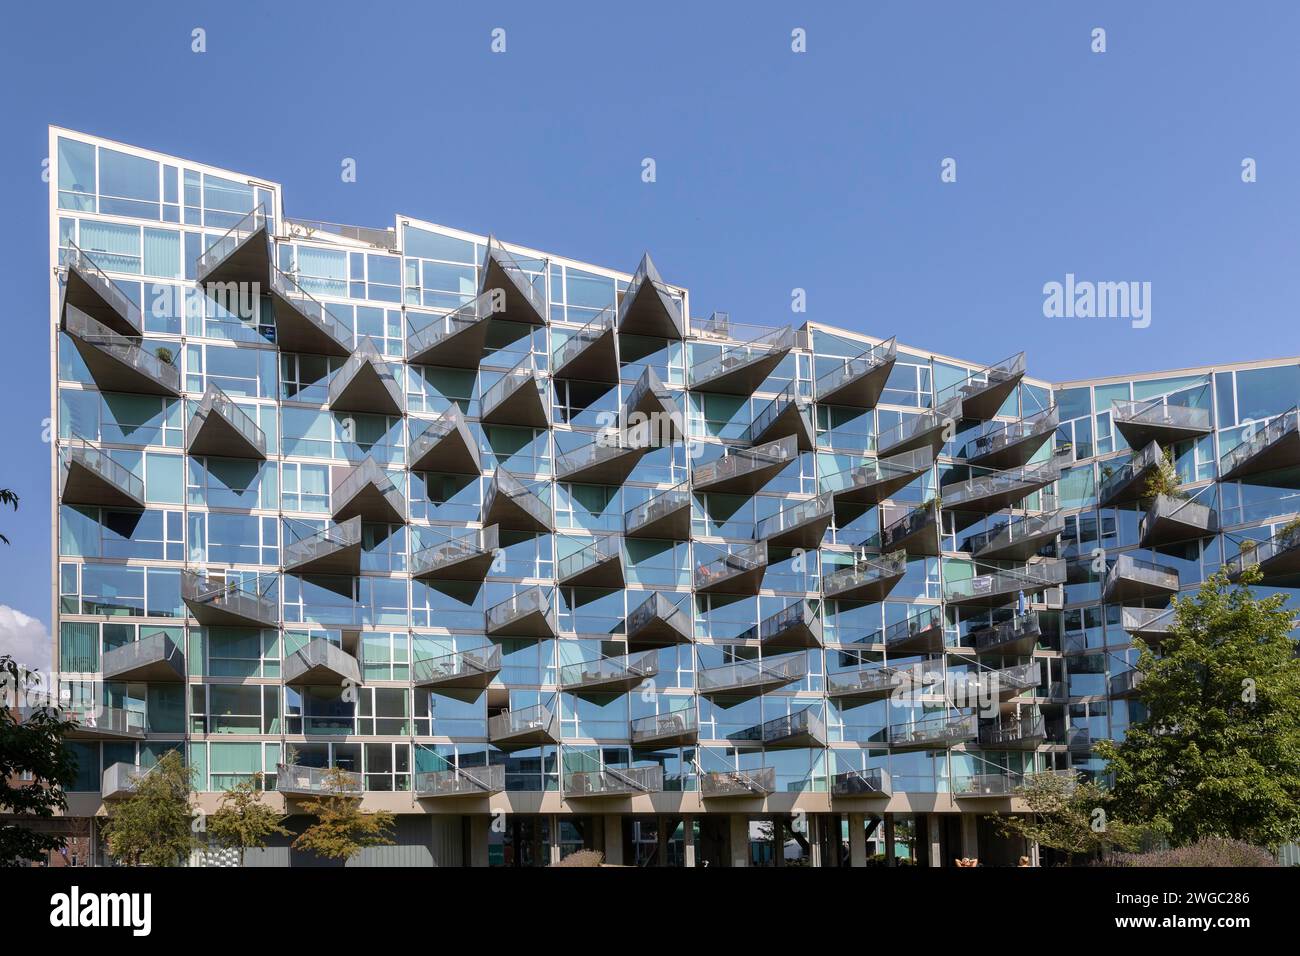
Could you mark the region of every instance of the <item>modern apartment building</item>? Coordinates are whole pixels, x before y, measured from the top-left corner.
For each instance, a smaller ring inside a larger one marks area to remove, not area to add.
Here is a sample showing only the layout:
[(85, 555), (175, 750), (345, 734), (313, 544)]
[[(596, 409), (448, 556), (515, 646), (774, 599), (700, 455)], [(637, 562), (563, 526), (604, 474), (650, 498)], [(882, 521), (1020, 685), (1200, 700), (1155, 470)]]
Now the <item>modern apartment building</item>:
[[(1170, 624), (1169, 601), (1222, 565), (1259, 564), (1269, 588), (1294, 587), (1300, 574), (1300, 359), (1055, 385), (1029, 377), (1023, 353), (989, 364), (809, 320), (766, 328), (692, 314), (688, 289), (663, 281), (648, 254), (624, 272), (398, 215), (388, 229), (346, 226), (289, 217), (280, 184), (61, 129), (50, 130), (50, 210), (55, 662), (62, 702), (82, 716), (72, 817), (104, 815), (168, 749), (181, 749), (207, 812), (231, 784), (262, 773), (270, 800), (301, 826), (300, 800), (327, 791), (332, 766), (366, 805), (398, 814), (395, 846), (365, 851), (358, 863), (542, 866), (585, 847), (625, 865), (705, 866), (1009, 863), (1035, 850), (999, 835), (987, 817), (1023, 809), (1015, 790), (1029, 774), (1098, 769), (1090, 742), (1120, 735), (1141, 706), (1130, 636), (1156, 637)], [(1171, 452), (1187, 496), (1144, 500), (1145, 478)], [(255, 866), (311, 863), (283, 843), (248, 858)]]

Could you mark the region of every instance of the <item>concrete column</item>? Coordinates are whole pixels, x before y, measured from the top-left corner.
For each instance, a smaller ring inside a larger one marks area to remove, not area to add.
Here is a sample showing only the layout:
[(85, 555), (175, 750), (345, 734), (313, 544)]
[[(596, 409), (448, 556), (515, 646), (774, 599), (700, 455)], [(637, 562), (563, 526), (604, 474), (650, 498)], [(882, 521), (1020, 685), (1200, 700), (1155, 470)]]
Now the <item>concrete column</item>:
[(550, 864), (554, 865), (559, 863), (561, 859), (561, 853), (559, 827), (559, 817), (552, 814), (549, 818), (549, 854)]
[(886, 865), (892, 867), (896, 865), (895, 856), (895, 838), (894, 819), (893, 814), (885, 813), (883, 821), (885, 845)]
[(850, 867), (864, 867), (866, 859), (866, 847), (864, 814), (859, 813), (848, 813), (850, 857)]
[(749, 863), (749, 821), (747, 816), (742, 814), (731, 814), (729, 818), (729, 836), (730, 864), (734, 867), (747, 867)]
[(683, 819), (684, 847), (684, 858), (686, 867), (693, 868), (696, 866), (696, 848), (694, 838), (694, 818), (686, 815)]
[(979, 855), (977, 820), (976, 814), (964, 812), (961, 816), (961, 829), (962, 857), (978, 859)]
[(489, 844), (491, 823), (493, 818), (487, 815), (475, 814), (470, 817), (468, 858), (470, 867), (487, 867), (489, 863)]
[(1041, 866), (1040, 855), (1040, 848), (1038, 843), (1035, 841), (1031, 843), (1029, 855), (1030, 857), (1030, 865), (1033, 867), (1037, 867)]
[(821, 837), (823, 829), (822, 818), (818, 815), (809, 815), (806, 817), (807, 823), (807, 837), (809, 844), (809, 863), (811, 867), (821, 867), (827, 865), (823, 858)]
[(658, 853), (657, 857), (659, 866), (667, 866), (669, 844), (671, 835), (669, 828), (672, 821), (670, 817), (660, 816), (656, 817), (656, 828), (658, 836)]
[(601, 820), (605, 846), (605, 862), (614, 865), (620, 865), (624, 864), (623, 852), (622, 818), (618, 815), (604, 815)]
[(929, 865), (934, 868), (943, 867), (941, 833), (941, 817), (937, 814), (932, 813), (927, 815), (926, 828), (928, 847)]

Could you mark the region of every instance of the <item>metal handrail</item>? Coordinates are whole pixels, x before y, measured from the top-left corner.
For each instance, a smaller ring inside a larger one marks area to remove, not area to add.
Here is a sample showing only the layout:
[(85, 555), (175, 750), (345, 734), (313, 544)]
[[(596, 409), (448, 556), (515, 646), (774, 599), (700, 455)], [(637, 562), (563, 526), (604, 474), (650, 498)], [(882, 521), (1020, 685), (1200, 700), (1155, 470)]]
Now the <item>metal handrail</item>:
[(225, 258), (246, 240), (260, 230), (267, 227), (269, 219), (266, 213), (264, 204), (259, 204), (238, 220), (219, 237), (205, 248), (196, 261), (196, 275), (202, 275), (211, 270), (220, 260)]
[(63, 467), (66, 469), (74, 459), (82, 466), (95, 473), (136, 500), (143, 503), (145, 499), (144, 481), (124, 466), (112, 459), (106, 451), (89, 443), (83, 439), (72, 438), (62, 440)]
[(832, 392), (850, 380), (860, 377), (888, 362), (896, 359), (897, 353), (896, 336), (869, 348), (853, 358), (844, 358), (841, 364), (817, 377), (815, 384), (814, 391), (817, 396)]
[(1300, 408), (1294, 407), (1267, 421), (1264, 427), (1252, 433), (1233, 448), (1221, 456), (1219, 462), (1219, 473), (1221, 477), (1238, 467), (1246, 460), (1291, 432), (1300, 431)]
[(137, 330), (141, 329), (141, 317), (139, 308), (108, 276), (93, 260), (89, 255), (70, 239), (61, 240), (60, 261), (65, 268), (74, 268), (91, 276), (100, 289), (100, 293), (108, 298), (115, 311), (122, 315), (127, 324)]
[(79, 309), (69, 306), (64, 321), (64, 328), (67, 333), (108, 353), (124, 364), (143, 373), (173, 391), (180, 391), (180, 369), (143, 349), (144, 339), (124, 336), (114, 331)]

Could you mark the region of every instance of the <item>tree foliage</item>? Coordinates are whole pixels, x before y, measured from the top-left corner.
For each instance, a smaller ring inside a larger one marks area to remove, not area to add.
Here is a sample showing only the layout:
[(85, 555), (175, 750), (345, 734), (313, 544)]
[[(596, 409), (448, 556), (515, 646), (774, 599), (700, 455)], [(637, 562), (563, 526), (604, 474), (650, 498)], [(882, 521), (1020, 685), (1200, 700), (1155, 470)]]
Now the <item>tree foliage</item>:
[(1187, 494), (1180, 489), (1181, 484), (1174, 460), (1172, 449), (1166, 449), (1153, 472), (1147, 478), (1143, 491), (1143, 498), (1148, 499), (1153, 499), (1161, 495), (1174, 498), (1185, 498)]
[(997, 817), (997, 825), (1004, 836), (1016, 836), (1071, 855), (1097, 856), (1118, 849), (1131, 849), (1138, 846), (1144, 834), (1142, 828), (1111, 819), (1108, 807), (1110, 796), (1104, 788), (1073, 773), (1038, 773), (1027, 776), (1020, 793), (1029, 810), (1028, 815)]
[(394, 815), (386, 811), (361, 811), (361, 798), (343, 793), (347, 783), (347, 774), (339, 768), (331, 768), (326, 777), (329, 794), (301, 801), (302, 810), (316, 818), (315, 822), (294, 840), (292, 845), (294, 849), (310, 852), (329, 859), (348, 860), (365, 848), (393, 844), (391, 833), (396, 823)]
[(206, 844), (195, 831), (196, 813), (191, 804), (193, 770), (185, 765), (178, 751), (168, 751), (153, 768), (137, 777), (130, 795), (116, 804), (104, 827), (108, 851), (121, 864), (141, 866), (174, 866), (184, 864), (193, 850), (202, 849)]
[(282, 815), (262, 802), (262, 775), (258, 774), (229, 789), (222, 796), (219, 807), (207, 820), (208, 837), (223, 847), (237, 851), (241, 867), (248, 849), (265, 847), (267, 838), (273, 835), (289, 836), (292, 832), (281, 826)]

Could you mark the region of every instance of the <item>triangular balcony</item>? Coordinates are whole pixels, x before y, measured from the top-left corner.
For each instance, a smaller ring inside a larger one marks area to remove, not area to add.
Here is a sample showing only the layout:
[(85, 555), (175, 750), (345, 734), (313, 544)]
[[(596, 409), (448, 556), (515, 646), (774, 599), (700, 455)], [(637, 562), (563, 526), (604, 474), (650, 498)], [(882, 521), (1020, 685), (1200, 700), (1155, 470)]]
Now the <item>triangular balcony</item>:
[(61, 443), (59, 450), (60, 472), (59, 500), (65, 504), (95, 505), (114, 508), (145, 509), (145, 482), (128, 469), (111, 458), (107, 452), (82, 440), (74, 439)]
[(104, 801), (129, 798), (136, 792), (139, 783), (153, 768), (138, 767), (132, 763), (117, 762), (105, 769), (101, 779), (101, 796)]
[(625, 798), (641, 794), (651, 794), (663, 791), (663, 766), (654, 766), (619, 769), (607, 767), (599, 770), (570, 772), (565, 774), (563, 780), (563, 791), (566, 800), (602, 797), (615, 798)]
[(95, 384), (101, 391), (169, 396), (174, 397), (180, 395), (180, 373), (177, 367), (164, 361), (141, 346), (144, 340), (122, 336), (76, 307), (69, 306), (64, 309), (63, 328), (85, 363)]
[(692, 496), (688, 482), (682, 482), (674, 487), (654, 493), (649, 499), (624, 513), (624, 533), (626, 537), (668, 540), (687, 540), (690, 536), (692, 513)]
[(825, 747), (828, 739), (824, 723), (819, 715), (819, 707), (809, 706), (790, 714), (778, 717), (746, 729), (729, 734), (727, 739), (735, 743), (759, 743), (770, 749), (812, 748)]
[(489, 236), (480, 272), (481, 278), (480, 293), (486, 293), (498, 289), (502, 290), (504, 308), (499, 310), (499, 317), (505, 320), (544, 326), (548, 321), (548, 305), (546, 299), (546, 262), (542, 259), (538, 268), (532, 271), (526, 270), (518, 259), (504, 248), (493, 236)]
[(1182, 498), (1159, 494), (1151, 501), (1139, 524), (1139, 545), (1145, 548), (1200, 539), (1216, 534), (1218, 530), (1217, 514), (1213, 508), (1193, 498)]
[(307, 798), (339, 796), (362, 798), (365, 791), (362, 774), (335, 767), (311, 767), (294, 764), (278, 763), (276, 767), (276, 791), (288, 798)]
[(801, 452), (813, 451), (816, 446), (815, 428), (812, 419), (812, 405), (799, 396), (792, 382), (782, 393), (765, 405), (755, 416), (746, 434), (746, 438), (753, 446), (794, 434)]
[(630, 723), (630, 738), (633, 746), (650, 747), (673, 747), (694, 745), (698, 740), (698, 719), (693, 700), (688, 707), (681, 709), (634, 719)]
[(578, 331), (565, 331), (568, 336), (552, 354), (553, 377), (591, 382), (615, 384), (619, 381), (619, 364), (616, 329), (616, 313), (613, 307), (607, 307)]
[(269, 284), (270, 272), (273, 267), (270, 221), (264, 206), (259, 205), (242, 217), (220, 237), (206, 247), (196, 262), (196, 279), (201, 286), (258, 283), (264, 285)]
[(647, 450), (644, 444), (629, 441), (616, 431), (600, 432), (595, 440), (558, 456), (556, 460), (556, 480), (579, 483), (618, 486), (623, 484)]
[(1120, 554), (1107, 572), (1103, 589), (1103, 600), (1107, 603), (1122, 603), (1133, 600), (1168, 598), (1178, 593), (1180, 580), (1178, 569), (1173, 566), (1163, 565), (1128, 554)]
[(952, 778), (952, 796), (959, 801), (987, 800), (998, 801), (1006, 801), (1021, 794), (1024, 788), (1026, 779), (1025, 774), (1001, 772), (997, 773), (964, 775)]
[(720, 354), (696, 363), (691, 367), (689, 376), (692, 389), (697, 391), (751, 396), (795, 346), (795, 332), (789, 325), (767, 332), (746, 343), (723, 347)]
[(873, 768), (864, 770), (852, 770), (836, 774), (832, 777), (830, 791), (833, 798), (867, 798), (888, 799), (892, 794), (892, 782), (888, 771), (882, 768)]
[(1267, 540), (1257, 544), (1252, 541), (1239, 542), (1240, 554), (1228, 561), (1225, 566), (1234, 581), (1239, 579), (1249, 567), (1258, 567), (1263, 576), (1261, 583), (1286, 587), (1300, 586), (1300, 531), (1295, 522), (1291, 522), (1279, 529)]
[(60, 261), (65, 273), (60, 295), (61, 321), (67, 322), (69, 310), (75, 308), (98, 323), (123, 336), (136, 337), (141, 335), (143, 327), (140, 309), (104, 272), (89, 255), (72, 242), (65, 240), (60, 251)]
[(932, 410), (904, 417), (895, 426), (877, 434), (877, 453), (882, 456), (896, 456), (908, 451), (927, 448), (933, 455), (937, 455), (955, 429), (962, 416), (961, 397), (955, 397)]
[(1033, 653), (1043, 636), (1038, 611), (1032, 610), (1015, 615), (1007, 620), (996, 622), (969, 632), (966, 641), (979, 654), (1006, 656), (1021, 656)]
[(571, 587), (583, 587), (613, 589), (622, 588), (626, 582), (626, 577), (621, 536), (601, 533), (580, 549), (559, 558), (556, 565), (556, 579), (559, 584)]
[(101, 668), (104, 680), (162, 683), (184, 682), (186, 678), (184, 656), (168, 634), (157, 633), (111, 649), (104, 652)]
[(482, 582), (490, 571), (499, 545), (498, 527), (493, 525), (482, 529), (469, 529), (438, 543), (415, 552), (410, 559), (411, 574), (414, 579), (423, 581), (442, 580)]
[(624, 693), (638, 687), (646, 680), (658, 675), (658, 651), (651, 650), (614, 657), (605, 657), (561, 666), (559, 683), (562, 690), (581, 695), (585, 693)]
[(693, 623), (689, 613), (678, 606), (663, 593), (653, 592), (628, 614), (625, 622), (626, 636), (628, 645), (664, 646), (693, 642)]
[[(1113, 424), (1132, 448), (1141, 448), (1153, 441), (1166, 446), (1201, 437), (1210, 433), (1213, 429), (1210, 409), (1168, 403), (1171, 396), (1162, 396), (1141, 401), (1113, 400), (1111, 411)], [(1182, 395), (1190, 399), (1202, 394), (1208, 399), (1208, 388), (1203, 385), (1190, 390), (1183, 390)]]
[(385, 470), (373, 457), (367, 456), (333, 485), (331, 499), (334, 521), (341, 522), (358, 515), (366, 522), (394, 524), (404, 524), (406, 520), (406, 501), (404, 495), (394, 483)]
[[(481, 473), (481, 464), (478, 446), (458, 406), (452, 403), (436, 420), (427, 424), (422, 431), (411, 443), (409, 456), (411, 471), (432, 471), (443, 473), (477, 475)], [(417, 419), (411, 418), (410, 422), (413, 430), (416, 426)]]
[(482, 689), (488, 687), (502, 669), (502, 653), (500, 645), (493, 644), (429, 658), (413, 659), (411, 671), (414, 686), (426, 688), (459, 689)]
[(966, 542), (973, 557), (983, 560), (1026, 560), (1037, 554), (1057, 539), (1064, 529), (1064, 515), (1059, 509), (1046, 512), (1015, 515), (1006, 523), (992, 529), (970, 537)]
[(560, 739), (559, 719), (544, 705), (538, 705), (516, 710), (506, 710), (488, 719), (488, 736), (491, 743), (502, 750), (520, 749), (558, 743)]
[(1161, 608), (1137, 607), (1122, 607), (1121, 612), (1121, 627), (1132, 636), (1140, 638), (1150, 646), (1158, 646), (1172, 631), (1177, 622), (1176, 607), (1172, 606)]
[(898, 751), (933, 749), (946, 749), (964, 743), (973, 743), (978, 737), (978, 719), (976, 714), (951, 717), (926, 718), (910, 723), (891, 725), (887, 728), (887, 741), (891, 749)]
[(618, 306), (617, 323), (620, 332), (659, 338), (682, 339), (684, 331), (681, 301), (662, 280), (648, 253), (645, 253), (626, 291), (622, 295)]
[(882, 664), (873, 664), (842, 672), (828, 673), (826, 677), (828, 697), (834, 700), (843, 701), (846, 706), (856, 706), (862, 703), (889, 698), (898, 689), (912, 686), (906, 668), (899, 668)]
[(944, 600), (950, 604), (994, 607), (1007, 604), (1021, 592), (1030, 595), (1065, 583), (1066, 563), (1060, 559), (1043, 559), (1022, 565), (1002, 566), (972, 562), (972, 576), (958, 579), (944, 579)]
[(841, 600), (852, 600), (872, 603), (882, 601), (902, 579), (907, 570), (907, 554), (901, 550), (875, 558), (857, 557), (852, 565), (823, 575), (823, 592), (826, 597)]
[(961, 416), (968, 419), (989, 420), (994, 418), (1023, 378), (1026, 371), (1025, 353), (1021, 352), (969, 375), (966, 380), (949, 386), (936, 394), (936, 407), (943, 407), (947, 402), (956, 401), (960, 403)]
[(453, 768), (437, 771), (417, 772), (414, 776), (414, 790), (417, 799), (428, 799), (444, 797), (479, 797), (490, 796), (504, 792), (506, 788), (505, 773), (506, 767), (503, 763), (489, 766), (479, 766), (464, 768)]
[(355, 576), (360, 573), (362, 542), (361, 516), (355, 516), (341, 523), (331, 524), (321, 530), (311, 531), (293, 541), (285, 543), (283, 551), (283, 567), (285, 571), (297, 574), (322, 574)]
[(406, 306), (408, 328), (406, 349), (407, 363), (466, 369), (477, 369), (483, 357), (495, 297), (490, 293), (483, 293), (449, 313), (441, 314)]
[(934, 465), (935, 453), (927, 447), (912, 450), (887, 458), (869, 459), (851, 469), (822, 477), (819, 483), (821, 490), (831, 492), (837, 503), (843, 502), (866, 505), (875, 505), (891, 497), (930, 469)]
[(1001, 470), (1025, 465), (1044, 444), (1054, 435), (1059, 423), (1059, 408), (1053, 407), (1013, 422), (992, 422), (983, 428), (981, 434), (968, 441), (960, 454), (972, 466)]
[(683, 416), (669, 389), (665, 387), (652, 367), (647, 367), (626, 397), (623, 412), (624, 421), (630, 432), (634, 428), (647, 427), (652, 442), (661, 444), (684, 435)]
[(759, 641), (764, 648), (793, 648), (808, 649), (822, 647), (823, 628), (820, 615), (808, 600), (800, 600), (769, 616), (760, 622), (757, 629)]
[(542, 429), (550, 427), (549, 386), (534, 356), (530, 353), (483, 392), (480, 404), (480, 420), (485, 423), (514, 425)]
[(1130, 699), (1138, 696), (1140, 685), (1144, 677), (1144, 673), (1135, 669), (1129, 669), (1113, 675), (1108, 679), (1107, 689), (1109, 697), (1119, 700)]
[(341, 322), (322, 304), (301, 287), (295, 279), (273, 267), (271, 271), (269, 290), (271, 297), (276, 327), (276, 343), (281, 351), (345, 357), (350, 356), (353, 350), (353, 331)]
[(828, 492), (813, 498), (798, 502), (787, 508), (757, 522), (755, 538), (765, 540), (771, 545), (786, 547), (799, 547), (811, 550), (819, 548), (834, 515), (834, 500)]
[(485, 614), (486, 631), (489, 635), (538, 638), (554, 638), (559, 630), (554, 603), (537, 585), (518, 592), (508, 599), (489, 608)]
[(279, 603), (275, 590), (276, 580), (273, 574), (246, 584), (236, 577), (226, 580), (209, 578), (192, 571), (184, 570), (181, 577), (182, 598), (193, 618), (204, 626), (226, 626), (264, 628), (277, 628), (280, 622)]
[(793, 435), (753, 449), (739, 449), (728, 447), (724, 456), (691, 469), (691, 482), (694, 490), (721, 493), (754, 494), (798, 458), (797, 441)]
[(96, 705), (70, 708), (60, 715), (65, 719), (72, 720), (77, 724), (67, 734), (68, 739), (99, 741), (139, 740), (144, 738), (147, 730), (146, 714), (137, 710)]
[(763, 767), (750, 770), (705, 771), (700, 777), (701, 797), (706, 800), (716, 798), (764, 798), (775, 792), (776, 783), (775, 774), (775, 767)]
[(982, 696), (994, 697), (1000, 701), (1008, 701), (1032, 691), (1039, 687), (1042, 679), (1041, 661), (1032, 661), (1028, 663), (989, 670), (982, 670), (970, 675), (970, 679), (975, 682)]
[(1101, 479), (1098, 490), (1098, 506), (1105, 507), (1134, 502), (1146, 497), (1145, 489), (1149, 478), (1160, 468), (1165, 458), (1159, 444), (1152, 442), (1133, 455), (1131, 459), (1116, 470), (1109, 462), (1101, 462)]
[(284, 661), (283, 678), (285, 684), (332, 686), (353, 685), (362, 683), (360, 664), (357, 658), (339, 646), (323, 638), (312, 638), (301, 648), (288, 655)]
[(821, 358), (821, 364), (835, 362), (835, 366), (817, 377), (815, 391), (817, 403), (860, 408), (873, 408), (878, 402), (897, 358), (896, 339), (892, 338), (866, 350), (854, 358)]
[(976, 515), (989, 515), (1008, 508), (1059, 479), (1065, 459), (1063, 456), (1044, 461), (974, 477), (942, 486), (940, 490), (943, 510), (965, 514), (954, 514), (954, 523), (961, 528), (979, 519)]
[(485, 495), (483, 507), (483, 524), (495, 524), (504, 529), (537, 533), (551, 533), (554, 529), (551, 506), (505, 469), (498, 466)]
[(703, 554), (697, 554), (694, 581), (696, 590), (703, 593), (719, 593), (756, 595), (760, 588), (768, 563), (767, 543), (761, 541), (751, 545), (719, 547), (696, 542), (695, 549), (705, 549)]
[(937, 556), (939, 552), (939, 541), (937, 511), (934, 502), (929, 501), (895, 516), (887, 517), (882, 510), (883, 524), (880, 535), (880, 547), (883, 552), (901, 550), (912, 556)]
[(1219, 458), (1220, 481), (1239, 480), (1249, 482), (1269, 478), (1273, 472), (1300, 467), (1300, 410), (1294, 407), (1268, 421), (1263, 427), (1251, 426), (1243, 436), (1240, 443)]
[(865, 639), (863, 643), (882, 643), (891, 654), (939, 653), (945, 649), (945, 615), (941, 605), (931, 605), (923, 607), (901, 620), (887, 626)]
[(403, 385), (399, 383), (398, 376), (402, 371), (400, 365), (386, 361), (379, 352), (371, 337), (361, 337), (355, 351), (334, 374), (329, 383), (328, 404), (332, 411), (368, 413), (398, 416), (402, 415), (404, 402)]
[(186, 452), (192, 456), (208, 456), (230, 458), (265, 459), (267, 455), (267, 444), (265, 436), (252, 417), (242, 409), (213, 382), (209, 382), (187, 425), (186, 434)]
[(807, 658), (804, 651), (756, 660), (744, 660), (700, 670), (697, 674), (699, 693), (706, 696), (725, 695), (754, 696), (776, 690), (802, 680), (807, 676)]

